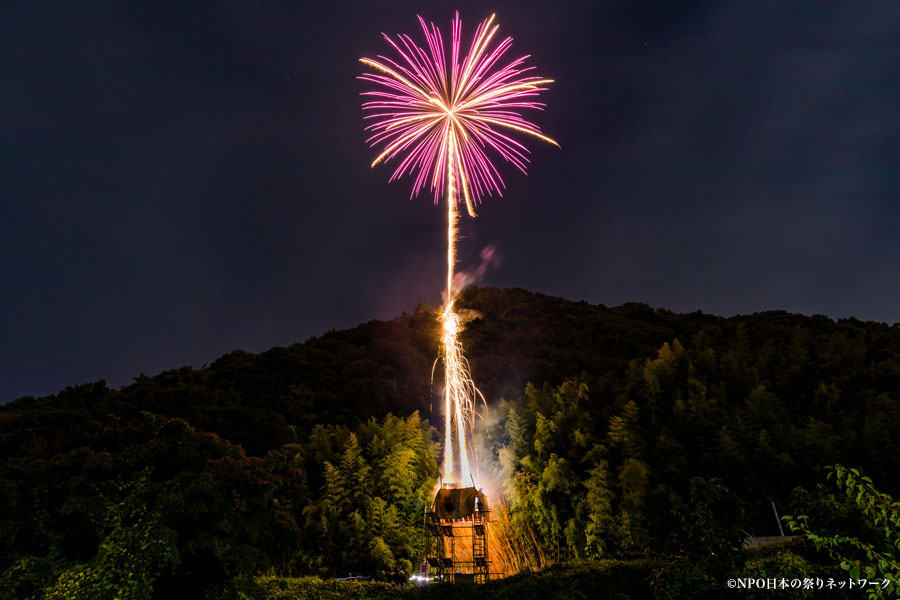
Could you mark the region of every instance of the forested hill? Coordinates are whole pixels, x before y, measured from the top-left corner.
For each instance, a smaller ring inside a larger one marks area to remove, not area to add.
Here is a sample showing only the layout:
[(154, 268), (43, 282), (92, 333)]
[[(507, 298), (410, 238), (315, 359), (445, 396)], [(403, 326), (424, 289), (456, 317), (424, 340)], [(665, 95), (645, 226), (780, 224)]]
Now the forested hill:
[[(202, 369), (178, 368), (113, 391), (102, 382), (69, 388), (47, 398), (21, 398), (0, 409), (0, 597), (21, 600), (59, 597), (146, 600), (237, 597), (234, 586), (259, 573), (336, 575), (413, 568), (423, 559), (422, 516), (438, 478), (436, 431), (422, 417), (436, 424), (440, 381), (430, 382), (438, 340), (437, 311), (424, 305), (389, 322), (376, 321), (258, 354), (234, 351)], [(824, 467), (837, 463), (858, 467), (889, 493), (898, 491), (897, 459), (900, 448), (900, 326), (775, 312), (725, 318), (696, 313), (681, 315), (632, 303), (611, 309), (517, 290), (470, 287), (457, 302), (467, 321), (462, 341), (475, 379), (488, 401), (479, 435), (481, 463), (508, 496), (510, 570), (568, 560), (673, 557), (673, 589), (658, 572), (657, 590), (677, 589), (686, 556), (696, 560), (696, 582), (722, 582), (729, 568), (760, 578), (773, 572), (739, 550), (747, 532), (761, 534), (753, 513), (774, 499), (787, 513), (809, 515), (812, 527), (849, 535), (870, 534), (872, 527), (848, 521), (850, 507), (823, 489)]]
[[(697, 312), (683, 315), (633, 302), (612, 308), (537, 294), (519, 289), (471, 288), (465, 290), (457, 306), (471, 311), (462, 339), (474, 379), (490, 403), (521, 396), (526, 383), (556, 385), (583, 373), (591, 382), (593, 402), (614, 405), (630, 364), (642, 367), (666, 343), (677, 341), (694, 355), (691, 370), (702, 373), (707, 393), (727, 403), (740, 402), (759, 385), (776, 398), (788, 415), (805, 415), (841, 428), (845, 412), (887, 411), (896, 414), (900, 405), (900, 325), (811, 317), (776, 311), (724, 318)], [(317, 423), (350, 424), (387, 413), (408, 414), (418, 409), (435, 423), (441, 381), (431, 382), (432, 367), (438, 352), (437, 312), (425, 305), (390, 321), (376, 321), (258, 354), (234, 350), (202, 370), (184, 366), (152, 377), (141, 375), (130, 385), (114, 391), (101, 382), (70, 387), (53, 396), (39, 399), (23, 398), (0, 407), (0, 452), (11, 457), (27, 447), (61, 451), (80, 445), (86, 419), (113, 413), (124, 418), (143, 411), (184, 419), (199, 430), (214, 432), (243, 447), (250, 454), (261, 454), (303, 437)]]

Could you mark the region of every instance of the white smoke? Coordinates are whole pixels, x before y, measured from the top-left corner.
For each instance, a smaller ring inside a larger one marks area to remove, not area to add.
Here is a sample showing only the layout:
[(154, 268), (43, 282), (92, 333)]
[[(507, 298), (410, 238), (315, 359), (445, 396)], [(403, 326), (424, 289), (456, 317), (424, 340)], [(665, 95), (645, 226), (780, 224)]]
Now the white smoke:
[(454, 274), (453, 283), (454, 293), (458, 293), (467, 286), (481, 282), (489, 271), (498, 267), (502, 264), (502, 258), (497, 250), (496, 245), (491, 244), (484, 247), (480, 253), (480, 258), (481, 262), (477, 268), (473, 270), (464, 270)]

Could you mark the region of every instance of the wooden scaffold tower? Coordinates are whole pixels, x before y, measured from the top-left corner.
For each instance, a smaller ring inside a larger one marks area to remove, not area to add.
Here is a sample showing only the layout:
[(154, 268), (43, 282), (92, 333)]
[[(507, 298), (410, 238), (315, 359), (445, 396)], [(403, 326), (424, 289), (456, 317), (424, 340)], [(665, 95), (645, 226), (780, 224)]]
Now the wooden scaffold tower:
[(427, 568), (428, 574), (438, 581), (462, 583), (484, 583), (490, 579), (490, 561), (488, 551), (488, 527), (490, 511), (485, 495), (474, 487), (463, 488), (445, 483), (436, 495), (431, 509), (425, 513), (425, 525), (424, 530)]

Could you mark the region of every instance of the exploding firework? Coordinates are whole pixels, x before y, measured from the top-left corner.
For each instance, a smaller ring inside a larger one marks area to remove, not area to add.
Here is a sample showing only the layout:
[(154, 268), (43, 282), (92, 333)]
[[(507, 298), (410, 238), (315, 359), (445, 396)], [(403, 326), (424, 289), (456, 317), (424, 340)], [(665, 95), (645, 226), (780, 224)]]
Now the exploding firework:
[(371, 164), (398, 159), (399, 163), (391, 176), (391, 181), (407, 173), (415, 175), (411, 196), (415, 196), (428, 182), (436, 204), (441, 192), (446, 188), (449, 203), (457, 203), (459, 190), (471, 216), (475, 216), (474, 207), (485, 194), (502, 193), (503, 180), (488, 155), (488, 148), (524, 172), (528, 161), (526, 147), (507, 133), (527, 134), (557, 145), (555, 141), (542, 134), (538, 126), (524, 119), (518, 112), (523, 109), (541, 109), (544, 105), (533, 100), (553, 80), (528, 75), (534, 68), (522, 66), (529, 56), (523, 56), (504, 65), (501, 61), (513, 42), (509, 36), (490, 51), (490, 43), (498, 29), (493, 15), (479, 25), (468, 53), (461, 61), (461, 23), (457, 12), (452, 24), (449, 69), (442, 36), (436, 26), (418, 17), (427, 41), (428, 53), (416, 44), (408, 35), (383, 36), (399, 56), (399, 61), (380, 55), (377, 60), (363, 58), (359, 60), (381, 73), (365, 74), (359, 78), (384, 88), (362, 93), (373, 100), (364, 102), (363, 109), (370, 112), (365, 117), (373, 122), (365, 128), (373, 133), (367, 141), (372, 146), (386, 146)]
[(478, 26), (467, 54), (462, 58), (462, 26), (457, 12), (451, 24), (449, 55), (438, 27), (418, 17), (427, 43), (427, 52), (407, 35), (383, 36), (398, 57), (360, 58), (361, 62), (379, 72), (360, 75), (360, 79), (377, 85), (377, 89), (362, 93), (369, 99), (362, 104), (371, 134), (367, 141), (373, 147), (384, 147), (371, 166), (394, 160), (398, 162), (390, 181), (408, 174), (414, 177), (411, 196), (416, 196), (427, 183), (436, 203), (444, 190), (448, 207), (447, 283), (446, 300), (442, 314), (442, 359), (444, 371), (445, 438), (442, 471), (445, 480), (466, 483), (472, 478), (466, 434), (474, 415), (475, 401), (480, 395), (471, 379), (458, 337), (462, 324), (454, 308), (453, 278), (456, 260), (457, 204), (464, 202), (470, 216), (475, 217), (474, 207), (485, 195), (502, 194), (503, 181), (490, 156), (495, 154), (525, 173), (528, 160), (526, 147), (512, 136), (522, 133), (559, 146), (541, 132), (539, 127), (521, 116), (522, 109), (541, 109), (544, 105), (534, 99), (553, 81), (529, 74), (534, 68), (524, 66), (527, 55), (508, 62), (503, 59), (513, 40), (508, 37), (491, 47), (498, 28), (493, 15)]

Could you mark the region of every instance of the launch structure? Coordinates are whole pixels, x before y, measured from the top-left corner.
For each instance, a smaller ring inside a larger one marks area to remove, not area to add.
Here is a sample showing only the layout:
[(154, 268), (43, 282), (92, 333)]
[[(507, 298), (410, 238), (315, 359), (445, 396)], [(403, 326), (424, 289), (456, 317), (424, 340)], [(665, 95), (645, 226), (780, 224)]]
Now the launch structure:
[(424, 525), (427, 571), (434, 581), (462, 583), (484, 583), (490, 580), (490, 562), (488, 551), (488, 524), (490, 520), (490, 510), (485, 495), (474, 487), (461, 488), (458, 484), (445, 484), (438, 490), (430, 510), (426, 511)]

